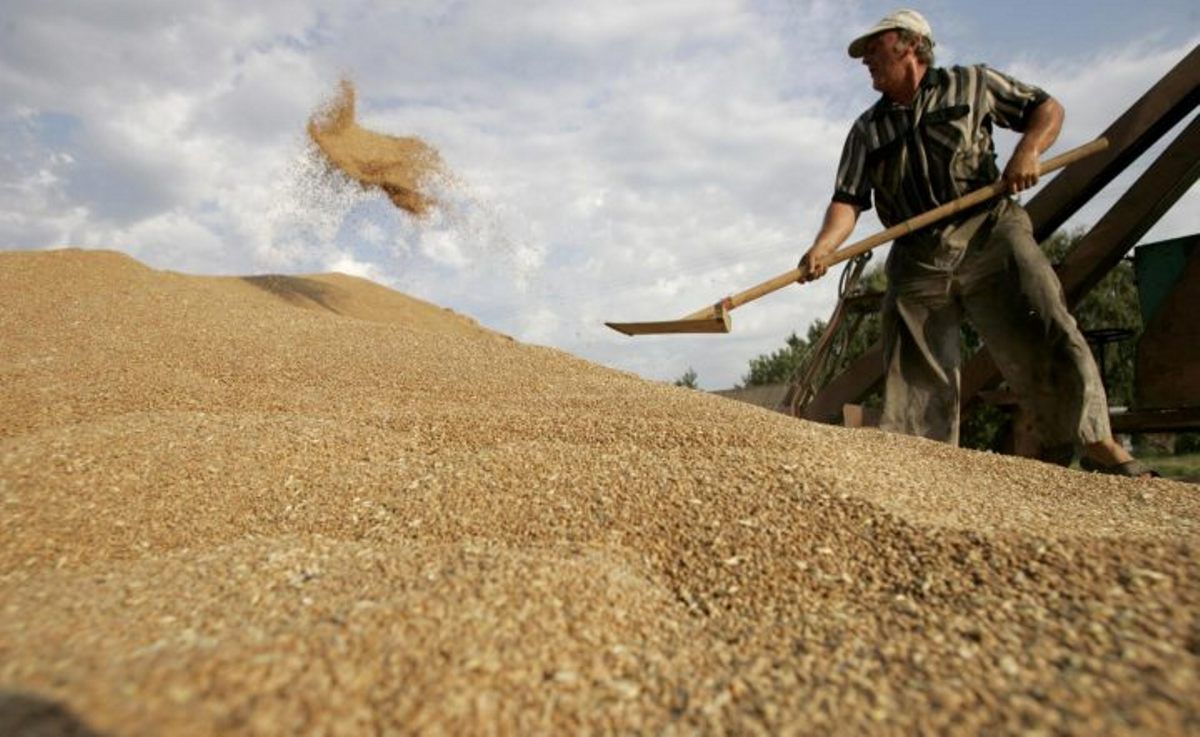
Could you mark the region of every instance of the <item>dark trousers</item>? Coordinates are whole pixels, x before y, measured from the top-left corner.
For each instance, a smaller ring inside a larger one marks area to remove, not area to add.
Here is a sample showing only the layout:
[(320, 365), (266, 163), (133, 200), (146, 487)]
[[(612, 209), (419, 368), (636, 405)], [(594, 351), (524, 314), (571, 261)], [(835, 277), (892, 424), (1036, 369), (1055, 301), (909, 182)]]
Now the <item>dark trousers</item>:
[(1047, 446), (1094, 443), (1111, 436), (1105, 392), (1092, 353), (1067, 308), (1059, 280), (1033, 236), (1029, 217), (1018, 204), (1006, 198), (991, 208), (939, 230), (919, 232), (893, 245), (888, 261), (889, 290), (882, 313), (887, 374), (882, 429), (958, 444), (960, 397), (960, 325), (964, 316), (976, 329), (1011, 388), (1036, 419), (1041, 442)]

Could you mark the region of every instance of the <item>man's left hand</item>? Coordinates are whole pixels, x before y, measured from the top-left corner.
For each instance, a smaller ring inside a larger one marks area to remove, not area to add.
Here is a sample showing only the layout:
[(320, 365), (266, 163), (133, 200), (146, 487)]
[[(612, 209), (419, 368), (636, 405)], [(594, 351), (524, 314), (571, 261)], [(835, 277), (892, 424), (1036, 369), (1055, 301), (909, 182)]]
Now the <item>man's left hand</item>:
[(1010, 159), (1003, 173), (1003, 178), (1007, 185), (1007, 189), (1010, 194), (1015, 194), (1033, 186), (1038, 182), (1040, 170), (1040, 164), (1035, 151), (1028, 151), (1018, 148)]

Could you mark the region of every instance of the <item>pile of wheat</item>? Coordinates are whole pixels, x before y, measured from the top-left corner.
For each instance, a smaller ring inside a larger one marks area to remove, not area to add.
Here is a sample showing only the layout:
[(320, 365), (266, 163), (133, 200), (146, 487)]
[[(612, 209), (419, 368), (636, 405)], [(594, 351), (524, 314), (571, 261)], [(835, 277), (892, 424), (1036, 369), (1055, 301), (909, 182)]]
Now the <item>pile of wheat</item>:
[(40, 728), (117, 734), (694, 733), (992, 731), (1194, 733), (1200, 723), (1200, 496), (1188, 485), (1102, 477), (895, 436), (809, 424), (695, 391), (654, 383), (493, 333), (463, 317), (350, 276), (205, 278), (155, 271), (113, 252), (0, 253), (0, 734)]

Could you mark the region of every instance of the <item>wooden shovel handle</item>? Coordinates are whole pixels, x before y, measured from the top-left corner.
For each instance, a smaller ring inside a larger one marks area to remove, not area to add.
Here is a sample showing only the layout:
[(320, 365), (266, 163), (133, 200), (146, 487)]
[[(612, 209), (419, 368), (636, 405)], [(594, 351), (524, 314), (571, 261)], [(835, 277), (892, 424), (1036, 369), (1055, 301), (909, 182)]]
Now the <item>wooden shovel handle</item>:
[[(900, 223), (836, 251), (824, 260), (828, 267), (855, 257), (886, 243), (1001, 195), (1007, 190), (1007, 183), (1002, 180), (973, 191), (957, 199)], [(805, 273), (805, 269), (798, 267), (743, 291), (725, 298), (716, 304), (686, 316), (682, 319), (699, 319), (713, 316), (732, 309), (782, 288), (799, 280)], [(1047, 174), (1107, 148), (1109, 144), (1103, 136), (1088, 143), (1041, 162), (1040, 174)]]

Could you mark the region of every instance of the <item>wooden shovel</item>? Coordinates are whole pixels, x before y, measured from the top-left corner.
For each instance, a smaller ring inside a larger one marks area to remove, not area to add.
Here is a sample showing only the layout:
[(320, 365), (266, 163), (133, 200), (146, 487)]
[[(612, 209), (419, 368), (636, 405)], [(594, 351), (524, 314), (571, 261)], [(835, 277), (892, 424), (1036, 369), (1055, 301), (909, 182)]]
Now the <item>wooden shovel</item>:
[[(683, 333), (728, 333), (731, 329), (730, 310), (796, 282), (804, 275), (805, 271), (797, 267), (739, 293), (724, 298), (718, 302), (677, 320), (667, 321), (622, 323), (606, 322), (607, 326), (627, 335)], [(1001, 180), (889, 228), (835, 252), (824, 260), (827, 267), (853, 258), (865, 252), (964, 210), (976, 206), (1001, 195), (1007, 190), (1007, 183)], [(1042, 162), (1040, 169), (1041, 174), (1047, 174), (1107, 148), (1109, 142), (1103, 137)]]

